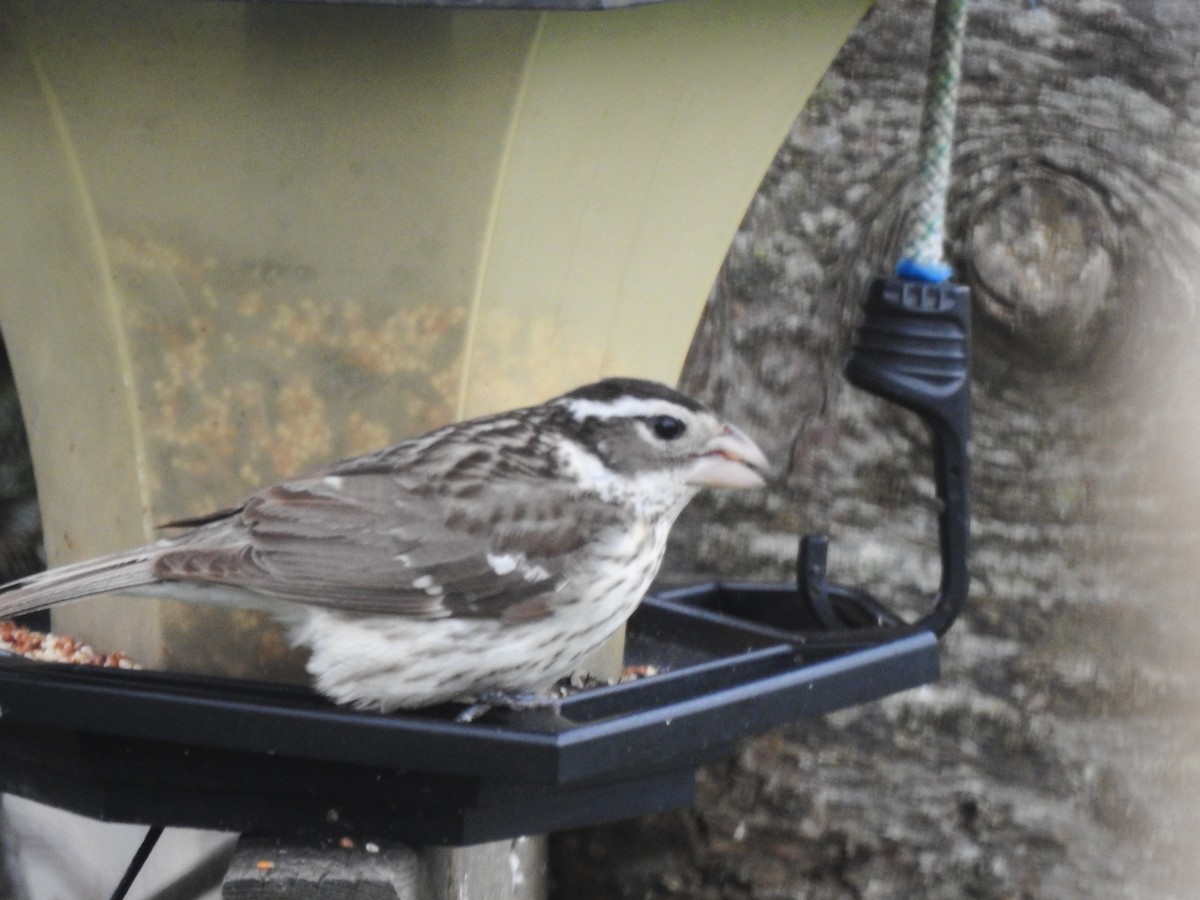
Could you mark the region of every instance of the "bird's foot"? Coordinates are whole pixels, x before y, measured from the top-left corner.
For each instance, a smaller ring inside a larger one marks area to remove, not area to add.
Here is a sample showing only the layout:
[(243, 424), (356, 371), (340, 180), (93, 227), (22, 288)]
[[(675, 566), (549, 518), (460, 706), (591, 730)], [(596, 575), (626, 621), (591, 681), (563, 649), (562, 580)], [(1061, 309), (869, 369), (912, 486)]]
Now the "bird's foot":
[(539, 709), (550, 709), (555, 712), (559, 710), (562, 698), (551, 694), (539, 693), (521, 693), (487, 692), (479, 696), (474, 703), (470, 705), (456, 716), (455, 721), (462, 723), (473, 722), (494, 708), (503, 708), (519, 712)]

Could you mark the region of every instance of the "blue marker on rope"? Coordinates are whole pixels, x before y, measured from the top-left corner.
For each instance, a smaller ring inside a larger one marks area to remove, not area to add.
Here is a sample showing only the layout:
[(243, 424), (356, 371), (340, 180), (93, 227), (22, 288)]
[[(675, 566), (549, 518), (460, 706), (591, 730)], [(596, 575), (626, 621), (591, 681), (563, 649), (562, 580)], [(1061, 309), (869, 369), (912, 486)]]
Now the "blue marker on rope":
[(908, 258), (899, 260), (894, 273), (899, 277), (904, 279), (920, 281), (933, 284), (940, 284), (947, 281), (953, 277), (953, 270), (946, 262), (932, 261), (920, 261)]

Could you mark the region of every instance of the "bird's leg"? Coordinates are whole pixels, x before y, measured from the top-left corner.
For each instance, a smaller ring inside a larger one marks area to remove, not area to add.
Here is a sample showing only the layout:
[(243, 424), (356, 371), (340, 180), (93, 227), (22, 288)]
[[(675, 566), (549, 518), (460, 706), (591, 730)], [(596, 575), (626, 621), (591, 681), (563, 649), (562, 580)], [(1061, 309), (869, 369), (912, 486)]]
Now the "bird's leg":
[(522, 693), (486, 692), (478, 696), (475, 702), (458, 714), (455, 719), (456, 722), (465, 723), (473, 722), (491, 710), (497, 708), (504, 708), (519, 712), (540, 709), (550, 709), (557, 714), (561, 704), (561, 697), (550, 694), (532, 692)]

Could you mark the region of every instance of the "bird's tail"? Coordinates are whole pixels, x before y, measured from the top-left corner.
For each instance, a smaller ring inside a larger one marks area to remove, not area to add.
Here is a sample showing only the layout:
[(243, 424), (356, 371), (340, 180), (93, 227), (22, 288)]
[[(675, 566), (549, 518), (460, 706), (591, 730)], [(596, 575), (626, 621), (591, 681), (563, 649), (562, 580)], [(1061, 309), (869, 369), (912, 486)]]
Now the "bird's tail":
[(155, 583), (152, 573), (152, 548), (145, 547), (59, 567), (12, 581), (0, 587), (0, 618), (6, 618), (47, 608), (66, 601), (104, 593), (126, 591)]

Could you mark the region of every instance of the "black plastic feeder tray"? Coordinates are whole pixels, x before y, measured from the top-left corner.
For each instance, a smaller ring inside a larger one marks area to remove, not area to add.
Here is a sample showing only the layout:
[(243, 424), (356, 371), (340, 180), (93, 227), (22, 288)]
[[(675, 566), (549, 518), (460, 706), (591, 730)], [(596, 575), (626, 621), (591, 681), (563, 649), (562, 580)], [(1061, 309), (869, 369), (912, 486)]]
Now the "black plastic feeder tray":
[(691, 803), (693, 766), (721, 755), (746, 733), (882, 697), (937, 678), (936, 640), (928, 631), (881, 643), (869, 635), (804, 635), (807, 615), (793, 588), (713, 585), (648, 598), (630, 621), (626, 662), (660, 668), (655, 676), (566, 697), (559, 712), (494, 713), (468, 725), (455, 721), (452, 707), (419, 714), (379, 715), (336, 707), (304, 688), (150, 672), (53, 665), (13, 658), (0, 660), (0, 789), (102, 820), (280, 834), (361, 833), (425, 844), (470, 844), (625, 817)]
[(866, 702), (937, 679), (937, 640), (961, 611), (967, 590), (968, 309), (965, 288), (891, 280), (872, 284), (846, 375), (856, 385), (916, 412), (933, 436), (942, 566), (941, 586), (928, 615), (910, 624), (865, 592), (825, 580), (826, 539), (809, 536), (801, 541), (797, 587), (717, 584), (660, 593), (644, 602), (628, 624), (626, 664), (654, 666), (658, 673), (633, 682), (583, 691), (563, 700), (559, 711), (491, 712), (474, 723), (456, 723), (457, 706), (389, 716), (338, 708), (305, 688), (149, 672), (52, 665), (11, 657), (0, 659), (0, 789), (105, 820), (287, 835), (356, 834), (421, 843), (468, 844), (595, 823), (688, 804), (693, 797), (693, 767), (726, 754), (738, 738), (778, 725)]
[(451, 706), (418, 714), (380, 715), (336, 707), (305, 688), (151, 672), (54, 665), (9, 657), (0, 662), (0, 789), (103, 820), (282, 834), (363, 834), (421, 843), (467, 844), (595, 823), (688, 804), (692, 799), (693, 766), (725, 754), (737, 738), (775, 725), (861, 703), (934, 680), (939, 670), (935, 637), (927, 631), (879, 642), (883, 634), (827, 635), (800, 630), (814, 626), (793, 588), (711, 585), (648, 598), (629, 624), (627, 663), (655, 665), (660, 673), (628, 683), (588, 690), (564, 699), (560, 711), (494, 712), (474, 723), (455, 723)]

